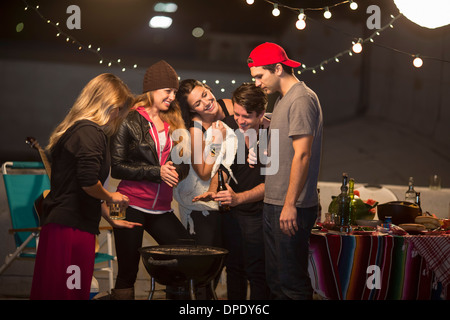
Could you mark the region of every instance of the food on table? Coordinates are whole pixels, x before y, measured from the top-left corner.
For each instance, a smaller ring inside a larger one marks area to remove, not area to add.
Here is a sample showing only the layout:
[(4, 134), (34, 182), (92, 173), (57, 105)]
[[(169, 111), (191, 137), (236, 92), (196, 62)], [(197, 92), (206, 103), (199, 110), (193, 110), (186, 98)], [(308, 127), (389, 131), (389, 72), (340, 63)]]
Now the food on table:
[(441, 227), (441, 225), (438, 219), (434, 217), (428, 216), (417, 216), (415, 219), (415, 223), (423, 225), (427, 228), (426, 229), (432, 230)]

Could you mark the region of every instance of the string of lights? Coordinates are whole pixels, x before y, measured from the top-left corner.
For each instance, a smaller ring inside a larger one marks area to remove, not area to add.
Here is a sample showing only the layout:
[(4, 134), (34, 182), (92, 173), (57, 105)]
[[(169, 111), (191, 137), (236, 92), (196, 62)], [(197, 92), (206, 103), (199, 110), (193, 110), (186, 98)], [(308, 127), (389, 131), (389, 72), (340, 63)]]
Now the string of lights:
[[(407, 55), (413, 58), (413, 65), (417, 68), (423, 67), (423, 59), (432, 60), (448, 63), (450, 63), (449, 61), (433, 57), (426, 56), (416, 53), (415, 54), (406, 52), (395, 48), (383, 45), (374, 42), (374, 38), (379, 35), (388, 28), (393, 28), (393, 22), (404, 15), (400, 14), (396, 16), (391, 15), (392, 20), (385, 26), (377, 30), (366, 39), (352, 37), (355, 39), (352, 43), (351, 49), (345, 50), (322, 62), (312, 67), (308, 67), (304, 64), (301, 65), (303, 69), (298, 71), (299, 74), (310, 71), (316, 75), (317, 70), (325, 70), (325, 65), (331, 62), (340, 62), (340, 58), (346, 55), (351, 56), (355, 53), (357, 54), (362, 52), (363, 44), (369, 42), (373, 44), (395, 52)], [(324, 11), (323, 15), (325, 19), (330, 19), (332, 16), (330, 9), (342, 5), (349, 4), (351, 10), (355, 10), (359, 7), (355, 1), (351, 0), (342, 1), (328, 6), (312, 8), (298, 8), (285, 5), (281, 3), (275, 2), (268, 0), (262, 0), (272, 6), (273, 6), (272, 14), (276, 17), (280, 15), (281, 11), (278, 8), (283, 8), (298, 14), (298, 19), (296, 23), (296, 28), (303, 31), (306, 27), (306, 20), (316, 21), (313, 19), (306, 16), (305, 12), (310, 11)], [(327, 27), (331, 28), (344, 34), (349, 35), (348, 33), (340, 31), (333, 27), (327, 25)], [(247, 4), (252, 5), (255, 0), (246, 0)]]
[[(25, 5), (24, 11), (32, 10), (44, 21), (55, 28), (57, 32), (56, 35), (58, 37), (65, 38), (66, 42), (78, 46), (78, 51), (85, 50), (92, 53), (97, 56), (99, 63), (108, 67), (115, 65), (119, 66), (123, 73), (128, 69), (123, 65), (122, 59), (113, 59), (107, 60), (101, 53), (101, 48), (91, 45), (84, 45), (74, 37), (68, 34), (61, 29), (59, 22), (54, 22), (46, 17), (41, 13), (39, 9), (39, 5), (33, 6), (28, 4), (26, 0), (21, 0)], [(220, 92), (224, 93), (225, 91), (224, 85), (227, 85), (225, 81), (215, 80), (210, 85), (214, 85), (220, 87)], [(230, 80), (231, 86), (235, 86), (237, 81), (233, 79)], [(139, 65), (133, 64), (131, 69), (137, 69)], [(203, 84), (208, 82), (206, 80), (202, 80)]]
[(337, 54), (330, 58), (325, 60), (318, 64), (312, 67), (306, 67), (303, 63), (303, 70), (299, 70), (297, 74), (301, 74), (305, 72), (310, 71), (315, 74), (318, 69), (323, 71), (325, 69), (325, 65), (331, 62), (340, 62), (339, 58), (347, 55), (352, 57), (353, 53), (358, 54), (362, 52), (363, 48), (363, 44), (368, 43), (368, 42), (373, 43), (375, 37), (380, 35), (383, 31), (389, 28), (393, 28), (393, 23), (403, 15), (400, 14), (395, 17), (391, 15), (391, 19), (388, 24), (379, 29), (371, 34), (370, 36), (365, 39), (359, 38), (352, 42), (352, 47)]
[[(435, 60), (442, 62), (450, 63), (450, 61), (432, 57), (409, 53), (398, 49), (374, 43), (374, 38), (379, 35), (388, 28), (393, 28), (393, 22), (404, 15), (400, 14), (395, 17), (391, 15), (392, 20), (385, 26), (377, 30), (366, 39), (354, 38), (351, 49), (345, 50), (322, 62), (312, 67), (307, 67), (303, 64), (303, 69), (298, 71), (298, 75), (308, 71), (310, 71), (317, 74), (317, 70), (324, 70), (327, 63), (334, 62), (340, 62), (340, 58), (347, 55), (352, 56), (354, 52), (357, 54), (362, 52), (362, 45), (369, 42), (389, 50), (407, 55), (413, 58), (413, 65), (418, 68), (423, 65), (423, 59)], [(103, 64), (109, 67), (116, 64), (124, 73), (127, 69), (121, 59), (105, 59), (101, 52), (101, 48), (96, 46), (83, 44), (74, 37), (61, 29), (58, 22), (54, 22), (43, 15), (39, 9), (39, 5), (33, 6), (29, 4), (26, 0), (21, 0), (25, 5), (25, 11), (32, 10), (44, 21), (55, 28), (57, 37), (65, 38), (66, 42), (77, 46), (79, 51), (85, 50), (96, 55), (100, 64)], [(277, 17), (280, 13), (279, 7), (298, 13), (298, 20), (295, 25), (299, 30), (303, 30), (306, 26), (307, 19), (314, 20), (306, 16), (305, 12), (310, 11), (324, 11), (324, 17), (327, 19), (331, 18), (331, 13), (330, 9), (341, 5), (348, 4), (352, 10), (356, 10), (358, 6), (356, 2), (352, 0), (346, 0), (338, 3), (323, 7), (311, 8), (296, 8), (268, 0), (262, 0), (273, 6), (272, 14)], [(249, 5), (253, 4), (255, 0), (245, 0)], [(137, 64), (133, 64), (130, 68), (137, 69)]]
[[(348, 3), (351, 10), (355, 10), (358, 8), (358, 4), (352, 0), (348, 0), (342, 1), (338, 3), (323, 7), (316, 7), (298, 8), (285, 5), (281, 3), (275, 2), (268, 0), (262, 0), (264, 1), (272, 6), (273, 6), (272, 15), (276, 17), (281, 14), (280, 8), (286, 9), (295, 13), (298, 14), (298, 19), (296, 23), (296, 29), (302, 30), (306, 28), (306, 20), (307, 16), (306, 16), (305, 12), (310, 11), (323, 11), (323, 15), (326, 19), (330, 19), (332, 16), (331, 9)], [(246, 0), (247, 4), (252, 5), (254, 2), (254, 0)]]
[[(100, 64), (104, 64), (110, 67), (115, 64), (124, 72), (128, 69), (126, 67), (122, 62), (121, 58), (115, 59), (105, 59), (101, 53), (101, 48), (91, 45), (84, 45), (74, 37), (68, 34), (61, 29), (59, 22), (54, 22), (46, 17), (41, 13), (39, 9), (39, 5), (33, 6), (28, 4), (26, 0), (22, 0), (25, 5), (25, 11), (32, 10), (44, 21), (55, 28), (57, 32), (55, 37), (65, 38), (66, 43), (71, 43), (78, 47), (78, 51), (85, 50), (92, 53), (96, 55)], [(135, 69), (137, 68), (137, 64), (133, 64), (131, 68)]]

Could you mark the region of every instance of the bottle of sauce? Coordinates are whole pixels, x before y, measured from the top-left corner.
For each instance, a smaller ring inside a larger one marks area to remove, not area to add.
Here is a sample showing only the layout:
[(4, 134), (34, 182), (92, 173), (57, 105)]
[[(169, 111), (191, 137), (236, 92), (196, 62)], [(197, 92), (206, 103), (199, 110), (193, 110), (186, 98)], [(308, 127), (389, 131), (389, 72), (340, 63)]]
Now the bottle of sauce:
[(350, 199), (348, 195), (348, 175), (344, 172), (342, 178), (341, 192), (338, 197), (338, 211), (337, 215), (338, 221), (337, 226), (340, 232), (351, 232), (350, 219), (349, 220), (350, 212)]
[(349, 224), (352, 225), (356, 225), (356, 200), (354, 196), (354, 184), (355, 182), (353, 178), (350, 178), (349, 181), (349, 188), (348, 192), (349, 198)]
[(413, 203), (415, 203), (416, 199), (416, 192), (414, 189), (414, 181), (413, 177), (410, 177), (409, 180), (408, 189), (405, 193), (405, 201)]
[[(218, 171), (218, 185), (217, 192), (221, 191), (225, 191), (227, 190), (224, 179), (223, 174), (223, 170), (219, 168)], [(221, 203), (221, 201), (220, 200), (218, 204), (219, 208), (220, 213), (221, 212), (225, 212), (230, 210), (230, 207), (227, 205)]]

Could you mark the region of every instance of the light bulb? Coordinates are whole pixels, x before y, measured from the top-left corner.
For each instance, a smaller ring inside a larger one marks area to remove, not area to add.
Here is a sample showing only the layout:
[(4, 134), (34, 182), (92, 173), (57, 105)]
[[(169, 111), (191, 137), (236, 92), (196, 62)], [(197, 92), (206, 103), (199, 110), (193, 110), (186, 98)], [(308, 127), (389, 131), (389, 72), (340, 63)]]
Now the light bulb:
[(300, 30), (301, 30), (305, 29), (306, 25), (306, 21), (303, 19), (299, 19), (296, 23), (296, 28)]
[(415, 56), (414, 61), (413, 59), (413, 63), (414, 67), (419, 68), (423, 65), (423, 61), (419, 56)]
[(275, 3), (274, 5), (274, 9), (272, 11), (273, 16), (279, 16), (280, 14), (280, 10), (278, 8), (278, 4)]
[(246, 0), (247, 4), (252, 5), (254, 2), (254, 0)]
[(362, 44), (359, 42), (358, 42), (354, 44), (352, 48), (353, 52), (357, 53), (361, 53), (362, 49)]
[(350, 0), (350, 7), (352, 10), (356, 10), (358, 8), (358, 4), (352, 0)]
[(324, 14), (323, 14), (326, 19), (330, 19), (332, 15), (331, 12), (330, 12), (328, 7), (325, 7), (325, 11)]
[(306, 19), (306, 15), (304, 13), (304, 9), (300, 9), (299, 15), (298, 16), (298, 20), (302, 20)]
[(445, 26), (450, 24), (450, 16), (448, 13), (450, 9), (450, 1), (446, 0), (421, 1), (419, 0), (394, 0), (395, 4), (399, 10), (406, 18), (419, 25), (426, 28), (433, 29)]

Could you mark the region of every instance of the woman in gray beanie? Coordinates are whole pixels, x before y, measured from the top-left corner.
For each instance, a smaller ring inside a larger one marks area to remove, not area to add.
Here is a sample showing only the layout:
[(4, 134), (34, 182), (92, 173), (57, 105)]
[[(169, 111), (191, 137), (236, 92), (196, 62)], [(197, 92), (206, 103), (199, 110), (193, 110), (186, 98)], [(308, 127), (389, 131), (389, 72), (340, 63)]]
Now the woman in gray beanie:
[(115, 286), (111, 295), (111, 299), (134, 299), (134, 285), (137, 275), (140, 257), (138, 250), (142, 246), (143, 230), (147, 232), (161, 245), (179, 244), (191, 237), (171, 208), (173, 196), (172, 188), (187, 175), (189, 167), (183, 164), (174, 164), (171, 160), (171, 152), (176, 143), (171, 137), (174, 130), (185, 128), (179, 107), (175, 99), (175, 95), (179, 86), (178, 76), (173, 68), (162, 59), (148, 68), (144, 77), (143, 86), (143, 94), (137, 97), (137, 102), (111, 141), (111, 177), (121, 180), (116, 190), (129, 197), (129, 206), (126, 213), (126, 220), (142, 224), (142, 226), (126, 230), (114, 229), (115, 243), (118, 260), (118, 273)]

